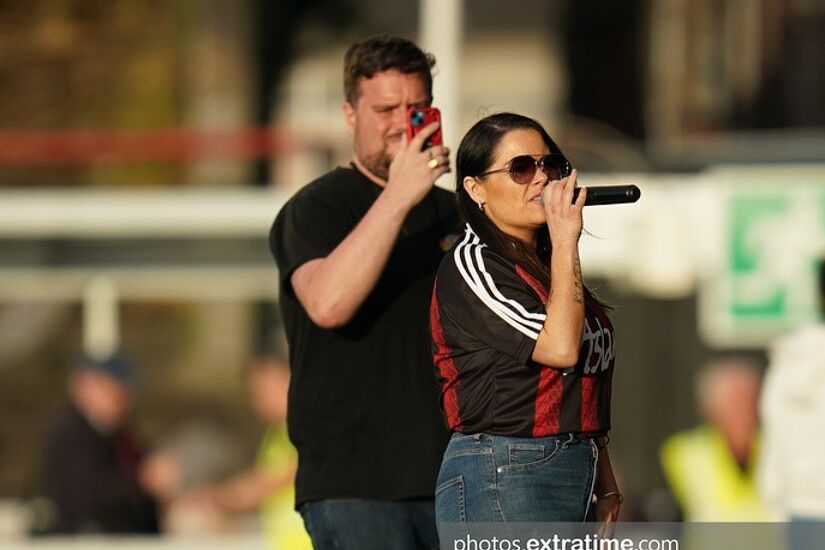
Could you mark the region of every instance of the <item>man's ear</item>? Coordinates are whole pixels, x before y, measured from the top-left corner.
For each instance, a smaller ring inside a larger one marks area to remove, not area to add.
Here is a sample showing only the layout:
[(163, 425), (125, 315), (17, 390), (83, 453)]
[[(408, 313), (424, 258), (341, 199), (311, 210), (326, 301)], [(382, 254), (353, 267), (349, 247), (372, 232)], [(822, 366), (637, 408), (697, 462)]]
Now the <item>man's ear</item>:
[(477, 178), (468, 176), (463, 179), (463, 187), (473, 201), (477, 204), (481, 204), (486, 202), (486, 187)]
[(344, 115), (345, 121), (347, 128), (350, 137), (354, 136), (355, 130), (355, 109), (351, 103), (348, 101), (343, 103), (342, 107), (342, 111)]

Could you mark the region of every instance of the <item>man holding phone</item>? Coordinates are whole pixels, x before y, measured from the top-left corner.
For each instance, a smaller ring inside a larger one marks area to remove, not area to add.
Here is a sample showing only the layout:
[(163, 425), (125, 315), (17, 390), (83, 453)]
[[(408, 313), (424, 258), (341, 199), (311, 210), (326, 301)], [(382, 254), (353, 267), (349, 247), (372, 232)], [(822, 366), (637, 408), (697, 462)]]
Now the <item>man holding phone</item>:
[(458, 224), (453, 194), (433, 186), (437, 178), (449, 170), (449, 151), (443, 146), (422, 147), (439, 129), (437, 122), (423, 127), (411, 140), (405, 139), (409, 107), (424, 108), (431, 104), (433, 58), (405, 39), (380, 35), (352, 45), (345, 57), (343, 114), (354, 145), (351, 166), (336, 168), (303, 188), (280, 211), (270, 234), (270, 246), (280, 271), (280, 302), (290, 348), (289, 434), (299, 453), (295, 504), (317, 549), (437, 548), (438, 543), (433, 506), (433, 492), (447, 433), (438, 408), (438, 390), (432, 370), (428, 314), (435, 272)]

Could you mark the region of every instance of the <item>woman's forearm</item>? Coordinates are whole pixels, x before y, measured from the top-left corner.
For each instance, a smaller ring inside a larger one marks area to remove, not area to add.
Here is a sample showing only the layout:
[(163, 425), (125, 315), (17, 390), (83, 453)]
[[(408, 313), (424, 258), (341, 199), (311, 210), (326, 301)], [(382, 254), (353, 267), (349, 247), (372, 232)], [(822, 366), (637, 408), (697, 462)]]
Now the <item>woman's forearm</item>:
[(535, 361), (548, 366), (559, 368), (568, 368), (574, 366), (578, 361), (584, 324), (584, 293), (577, 245), (574, 242), (571, 246), (554, 249), (551, 264), (551, 283), (550, 294), (546, 307), (546, 320), (539, 334), (532, 357)]
[(608, 449), (605, 447), (599, 450), (597, 466), (597, 475), (594, 493), (598, 497), (608, 493), (619, 492), (618, 484), (617, 484), (610, 459)]

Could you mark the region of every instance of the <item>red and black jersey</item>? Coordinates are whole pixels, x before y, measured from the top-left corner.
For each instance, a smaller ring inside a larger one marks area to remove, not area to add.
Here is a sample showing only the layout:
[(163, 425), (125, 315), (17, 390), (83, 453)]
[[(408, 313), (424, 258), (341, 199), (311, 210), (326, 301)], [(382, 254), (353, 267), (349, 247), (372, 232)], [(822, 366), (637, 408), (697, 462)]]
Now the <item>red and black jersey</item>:
[(464, 236), (441, 261), (433, 293), (430, 313), (434, 363), (441, 386), (441, 405), (451, 430), (469, 434), (480, 432), (519, 437), (541, 437), (565, 433), (605, 432), (610, 429), (611, 380), (614, 366), (614, 330), (602, 307), (595, 300), (587, 299), (581, 350), (577, 366), (567, 369), (547, 367), (530, 359), (546, 317), (547, 289), (526, 271), (493, 251), (483, 243), (468, 224)]

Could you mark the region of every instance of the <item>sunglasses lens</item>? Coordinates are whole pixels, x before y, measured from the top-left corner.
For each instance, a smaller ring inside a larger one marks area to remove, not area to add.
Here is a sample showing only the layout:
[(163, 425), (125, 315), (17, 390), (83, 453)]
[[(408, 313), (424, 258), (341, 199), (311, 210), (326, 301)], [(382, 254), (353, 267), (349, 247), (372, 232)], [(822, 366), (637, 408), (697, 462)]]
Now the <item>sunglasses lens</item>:
[(571, 169), (569, 162), (563, 157), (559, 155), (547, 155), (541, 159), (540, 164), (542, 169), (547, 175), (550, 180), (559, 180), (570, 175)]
[(570, 164), (563, 156), (550, 154), (543, 157), (537, 162), (532, 156), (524, 155), (515, 157), (511, 160), (509, 169), (512, 179), (519, 184), (528, 184), (532, 182), (536, 174), (537, 167), (540, 167), (550, 180), (555, 181), (569, 176), (572, 170)]
[(515, 157), (511, 160), (509, 169), (512, 179), (519, 184), (526, 184), (531, 182), (536, 174), (537, 164), (533, 157), (525, 155)]

